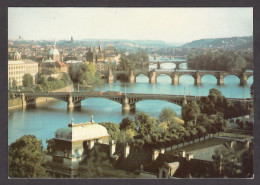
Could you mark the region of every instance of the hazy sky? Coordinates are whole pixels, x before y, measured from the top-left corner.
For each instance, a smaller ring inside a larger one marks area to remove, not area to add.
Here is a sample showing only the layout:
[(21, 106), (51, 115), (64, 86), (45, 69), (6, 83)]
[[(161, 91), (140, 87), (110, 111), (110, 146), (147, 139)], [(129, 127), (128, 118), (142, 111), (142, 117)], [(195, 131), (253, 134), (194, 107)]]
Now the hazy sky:
[(38, 40), (36, 39), (57, 40), (64, 39), (69, 40), (72, 35), (74, 40), (87, 38), (91, 39), (138, 39), (161, 40), (169, 42), (187, 42), (204, 38), (213, 38), (239, 36), (248, 36), (253, 34), (253, 8), (8, 8), (8, 39), (17, 39), (20, 35), (27, 40)]

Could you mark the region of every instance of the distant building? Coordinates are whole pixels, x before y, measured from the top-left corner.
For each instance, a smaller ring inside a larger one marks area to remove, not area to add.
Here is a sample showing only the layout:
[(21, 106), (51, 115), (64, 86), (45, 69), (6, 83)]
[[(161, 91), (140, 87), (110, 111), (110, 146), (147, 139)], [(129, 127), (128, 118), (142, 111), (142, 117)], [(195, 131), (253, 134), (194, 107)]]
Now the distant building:
[(74, 44), (74, 41), (72, 35), (71, 38), (71, 44)]
[(54, 61), (59, 61), (60, 59), (60, 55), (59, 51), (56, 47), (56, 41), (55, 43), (51, 49), (49, 50), (48, 55), (48, 59), (50, 59)]
[(58, 61), (56, 61), (56, 70), (57, 68), (59, 73), (60, 72), (67, 73), (68, 71), (67, 65), (65, 63)]
[(108, 145), (109, 140), (109, 135), (106, 128), (94, 122), (93, 117), (90, 122), (75, 124), (74, 125), (73, 120), (69, 123), (67, 127), (58, 129), (55, 134), (55, 136), (53, 139), (53, 143), (48, 145), (46, 157), (45, 156), (46, 164), (46, 170), (55, 177), (77, 177), (79, 173), (79, 169), (80, 163), (83, 160), (87, 157), (87, 151), (92, 149), (96, 143), (97, 144)]
[(36, 84), (38, 73), (38, 63), (30, 60), (21, 60), (17, 59), (19, 60), (8, 60), (8, 88), (18, 87), (23, 85), (22, 80), (23, 82), (23, 75), (27, 73), (32, 75), (33, 79), (33, 84)]

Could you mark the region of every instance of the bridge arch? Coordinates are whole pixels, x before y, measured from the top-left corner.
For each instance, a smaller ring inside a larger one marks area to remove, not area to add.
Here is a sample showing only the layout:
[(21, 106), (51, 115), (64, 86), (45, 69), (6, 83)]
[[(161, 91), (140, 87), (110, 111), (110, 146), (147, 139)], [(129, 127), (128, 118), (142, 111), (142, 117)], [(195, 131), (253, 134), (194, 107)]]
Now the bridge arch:
[(188, 84), (194, 84), (195, 80), (194, 76), (190, 74), (187, 74), (183, 73), (185, 74), (180, 74), (179, 77), (179, 83), (182, 83), (185, 84), (183, 83)]
[(227, 74), (229, 75), (225, 75), (224, 78), (224, 84), (228, 85), (229, 84), (234, 84), (232, 85), (239, 84), (240, 84), (240, 80), (239, 76), (238, 76), (235, 74)]
[(173, 62), (164, 62), (166, 63), (161, 63), (160, 65), (160, 69), (168, 69), (166, 70), (171, 69), (175, 69), (176, 68), (176, 64)]
[[(157, 112), (155, 113), (159, 115), (162, 109), (166, 107), (169, 108), (173, 109), (177, 114), (181, 114), (182, 106), (177, 104), (178, 103), (174, 103), (164, 100), (156, 100), (142, 99), (144, 100), (137, 101), (136, 104), (136, 109), (139, 111), (147, 111), (147, 109), (152, 109), (150, 110), (155, 111)], [(156, 108), (158, 109), (154, 109), (154, 106), (158, 107)]]
[(217, 77), (215, 75), (211, 74), (203, 74), (202, 76), (201, 74), (201, 79), (202, 85), (204, 83), (217, 84)]
[(149, 77), (145, 74), (141, 74), (143, 73), (139, 74), (136, 74), (135, 77), (136, 80), (134, 80), (138, 83), (149, 83)]
[(171, 78), (170, 74), (164, 73), (166, 74), (162, 73), (160, 73), (156, 76), (157, 80), (157, 83), (172, 83), (172, 76)]
[(248, 76), (248, 78), (247, 82), (249, 85), (253, 84), (254, 78), (253, 80), (253, 75), (249, 75), (251, 76)]

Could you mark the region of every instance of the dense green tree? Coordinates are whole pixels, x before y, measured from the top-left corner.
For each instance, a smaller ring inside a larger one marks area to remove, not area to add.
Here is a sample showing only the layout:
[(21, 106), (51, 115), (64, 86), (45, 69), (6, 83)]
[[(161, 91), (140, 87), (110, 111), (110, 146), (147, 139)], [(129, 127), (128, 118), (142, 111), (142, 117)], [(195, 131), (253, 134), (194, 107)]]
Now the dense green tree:
[(44, 156), (42, 142), (32, 135), (24, 135), (9, 146), (8, 151), (8, 156), (9, 156), (8, 160), (9, 164), (9, 177), (20, 178), (38, 178), (47, 177), (47, 175), (44, 168)]
[[(226, 151), (216, 151), (215, 158), (214, 162), (217, 163), (221, 162), (222, 168), (221, 176), (227, 178), (252, 178), (253, 176), (253, 151), (250, 147), (249, 149), (233, 149)], [(222, 156), (219, 160), (218, 156)]]
[(199, 105), (195, 102), (193, 102), (185, 104), (182, 108), (182, 119), (186, 122), (190, 121), (194, 121), (196, 125), (196, 120), (197, 118), (200, 114), (200, 109)]
[(229, 122), (226, 120), (224, 118), (222, 113), (218, 113), (214, 115), (210, 115), (210, 119), (212, 119), (214, 123), (214, 126), (216, 130), (218, 133), (224, 131), (226, 131), (229, 127)]
[(140, 135), (144, 137), (146, 136), (150, 136), (153, 132), (155, 128), (156, 123), (156, 119), (151, 117), (151, 116), (144, 112), (140, 112), (142, 113), (138, 113), (135, 118), (135, 122), (137, 126), (137, 130)]
[(200, 142), (200, 138), (203, 136), (205, 136), (206, 132), (206, 130), (203, 126), (199, 125), (195, 127), (197, 128), (196, 129), (198, 133), (199, 140)]
[(71, 84), (71, 82), (72, 82), (69, 74), (65, 73), (64, 73), (61, 79), (63, 81), (67, 84)]
[(123, 119), (119, 125), (120, 130), (125, 130), (129, 129), (136, 130), (136, 126), (134, 121), (132, 119), (128, 117), (127, 117)]
[(177, 116), (177, 114), (170, 108), (166, 108), (168, 107), (164, 108), (163, 108), (159, 116), (159, 122), (171, 121), (173, 118)]
[(25, 73), (27, 74), (24, 74), (23, 79), (22, 83), (23, 81), (23, 86), (26, 87), (31, 87), (33, 84), (33, 78), (31, 74)]
[(90, 84), (100, 79), (100, 77), (97, 73), (96, 75), (95, 67), (94, 63), (86, 63), (82, 64), (78, 72), (77, 80), (80, 84), (87, 85), (85, 84)]
[(9, 90), (8, 91), (8, 100), (15, 98), (14, 97), (13, 93)]
[(190, 54), (187, 59), (193, 63), (188, 64), (190, 68), (196, 69), (217, 70), (231, 71), (234, 70), (244, 70), (249, 67), (250, 68), (252, 68), (252, 53), (248, 55), (246, 54), (233, 51), (223, 51), (213, 52), (209, 51), (209, 52), (201, 54)]
[(107, 129), (108, 133), (110, 136), (110, 140), (114, 140), (117, 141), (119, 136), (120, 131), (119, 128), (118, 124), (111, 122), (100, 122), (102, 123), (98, 123), (103, 126)]

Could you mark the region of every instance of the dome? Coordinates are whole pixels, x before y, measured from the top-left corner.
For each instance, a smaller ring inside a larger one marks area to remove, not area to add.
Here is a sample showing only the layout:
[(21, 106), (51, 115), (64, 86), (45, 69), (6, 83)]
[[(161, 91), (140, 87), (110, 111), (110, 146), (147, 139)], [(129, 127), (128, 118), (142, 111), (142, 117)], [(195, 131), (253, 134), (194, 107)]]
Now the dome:
[(57, 139), (71, 141), (90, 140), (97, 139), (105, 137), (109, 137), (109, 135), (106, 128), (105, 127), (98, 124), (93, 123), (91, 122), (87, 122), (89, 123), (73, 124), (69, 124), (68, 127), (58, 129), (55, 134), (55, 138)]
[(51, 48), (49, 51), (48, 55), (50, 56), (55, 55), (59, 55), (59, 53), (58, 49), (54, 48)]

